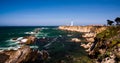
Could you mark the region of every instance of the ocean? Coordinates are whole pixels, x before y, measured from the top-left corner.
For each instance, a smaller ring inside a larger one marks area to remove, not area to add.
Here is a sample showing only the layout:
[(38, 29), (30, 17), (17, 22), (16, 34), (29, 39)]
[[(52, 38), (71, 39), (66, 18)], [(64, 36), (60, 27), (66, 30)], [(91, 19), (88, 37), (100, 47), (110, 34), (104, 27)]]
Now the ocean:
[[(26, 32), (32, 32), (36, 30), (34, 29), (40, 28), (40, 30), (37, 34), (33, 35), (38, 38), (39, 39), (41, 39), (36, 41), (35, 42), (35, 43), (31, 45), (29, 45), (30, 47), (35, 48), (35, 47), (41, 51), (41, 50), (45, 50), (50, 54), (50, 58), (52, 59), (46, 60), (45, 59), (45, 63), (56, 63), (62, 60), (66, 61), (68, 63), (73, 62), (73, 60), (70, 59), (69, 61), (66, 56), (72, 56), (72, 57), (77, 59), (81, 58), (81, 59), (81, 61), (77, 62), (75, 60), (74, 63), (82, 63), (86, 62), (89, 63), (89, 61), (91, 61), (87, 55), (84, 49), (81, 47), (80, 46), (81, 43), (78, 42), (78, 43), (73, 42), (69, 41), (73, 38), (79, 38), (80, 34), (81, 33), (73, 32), (66, 31), (60, 30), (59, 31), (58, 26), (10, 26), (12, 27), (7, 26), (5, 27), (0, 27), (0, 51), (2, 50), (6, 50), (7, 48), (7, 50), (11, 48), (15, 48), (14, 49), (18, 47), (19, 46), (21, 45), (16, 42), (12, 41), (11, 40), (11, 39), (16, 38), (28, 36), (32, 35), (30, 34), (26, 34)], [(44, 41), (43, 39), (47, 40), (48, 41)], [(84, 57), (82, 58), (80, 57)]]
[[(41, 29), (45, 28), (43, 29), (53, 28), (57, 28), (57, 26), (3, 26), (5, 27), (0, 27), (0, 49), (8, 48), (9, 47), (13, 47), (19, 45), (15, 42), (12, 42), (11, 39), (21, 37), (30, 36), (30, 34), (26, 34), (26, 32), (32, 32), (37, 28), (43, 28)], [(38, 35), (36, 36), (40, 37), (43, 37), (45, 35), (44, 32), (42, 32)], [(44, 34), (41, 34), (42, 33)]]

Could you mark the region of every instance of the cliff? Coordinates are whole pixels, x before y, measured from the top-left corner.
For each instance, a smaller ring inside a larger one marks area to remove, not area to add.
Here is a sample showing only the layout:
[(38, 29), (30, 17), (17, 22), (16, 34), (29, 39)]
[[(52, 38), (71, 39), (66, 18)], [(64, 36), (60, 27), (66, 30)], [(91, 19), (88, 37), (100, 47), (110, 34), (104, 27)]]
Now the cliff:
[(97, 62), (104, 63), (119, 63), (120, 61), (120, 26), (109, 26), (109, 28), (108, 28), (104, 31), (103, 31), (100, 33), (96, 35), (95, 40), (93, 44), (90, 49), (89, 55), (92, 57), (97, 59)]
[(43, 59), (44, 60), (48, 58), (48, 55), (46, 51), (42, 51), (36, 50), (31, 49), (30, 47), (25, 45), (26, 46), (23, 46), (17, 50), (8, 50), (1, 52), (0, 53), (0, 63), (43, 63)]
[(59, 26), (58, 29), (62, 30), (73, 31), (82, 33), (82, 37), (86, 39), (86, 42), (94, 42), (94, 36), (95, 38), (97, 34), (107, 29), (107, 27), (105, 26)]
[(106, 26), (59, 26), (58, 28), (62, 30), (74, 31), (79, 32), (85, 32), (83, 33), (87, 32), (85, 33), (90, 32), (99, 33), (107, 28)]

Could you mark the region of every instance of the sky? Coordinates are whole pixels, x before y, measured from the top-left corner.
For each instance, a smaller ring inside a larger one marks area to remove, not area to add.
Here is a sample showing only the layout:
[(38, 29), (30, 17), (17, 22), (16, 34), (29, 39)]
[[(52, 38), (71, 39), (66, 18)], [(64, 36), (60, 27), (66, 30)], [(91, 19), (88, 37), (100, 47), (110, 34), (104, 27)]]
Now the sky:
[(74, 23), (74, 25), (83, 25), (100, 24), (106, 24), (106, 19), (113, 20), (113, 22), (116, 17), (120, 17), (120, 3), (119, 5), (120, 0), (0, 0), (0, 26), (48, 26), (65, 25), (69, 25), (72, 20)]

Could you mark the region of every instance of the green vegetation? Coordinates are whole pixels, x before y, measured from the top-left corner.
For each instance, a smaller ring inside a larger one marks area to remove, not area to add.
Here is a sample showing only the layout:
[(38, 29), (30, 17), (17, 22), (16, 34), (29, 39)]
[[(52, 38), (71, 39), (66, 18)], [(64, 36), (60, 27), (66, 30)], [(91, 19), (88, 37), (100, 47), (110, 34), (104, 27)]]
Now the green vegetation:
[(120, 17), (118, 17), (115, 19), (116, 25), (120, 25)]
[(109, 26), (113, 25), (114, 22), (116, 22), (116, 25), (120, 25), (120, 17), (118, 17), (113, 20), (115, 21), (107, 20), (107, 25), (111, 25)]
[(110, 20), (107, 20), (108, 25), (112, 25), (114, 22)]
[[(116, 57), (120, 57), (120, 56), (115, 53), (119, 53), (117, 52), (118, 50), (119, 47), (120, 49), (120, 26), (108, 26), (108, 28), (104, 31), (98, 34), (97, 35), (96, 37), (98, 41), (94, 49), (94, 53), (95, 55), (93, 56), (97, 56), (97, 59), (101, 59), (100, 60), (110, 56), (110, 52), (111, 53), (115, 54), (116, 58), (118, 59), (115, 61), (120, 61), (120, 58), (118, 58)], [(100, 50), (100, 48), (103, 52), (104, 50), (104, 53), (101, 53)]]
[(95, 37), (103, 39), (101, 38), (105, 39), (108, 39), (112, 37), (117, 35), (119, 32), (118, 31), (120, 30), (120, 26), (110, 26), (107, 28), (108, 29), (104, 31), (96, 35), (98, 36)]

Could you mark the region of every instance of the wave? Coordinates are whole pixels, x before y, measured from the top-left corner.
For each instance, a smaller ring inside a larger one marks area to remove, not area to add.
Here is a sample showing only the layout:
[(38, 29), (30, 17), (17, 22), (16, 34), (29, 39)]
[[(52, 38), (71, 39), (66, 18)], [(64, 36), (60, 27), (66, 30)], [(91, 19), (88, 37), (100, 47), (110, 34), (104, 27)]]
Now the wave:
[(30, 48), (40, 48), (38, 46), (34, 45), (35, 46), (30, 46)]
[(0, 50), (1, 52), (5, 50), (17, 50), (22, 47), (19, 46), (21, 45), (15, 45), (17, 46), (13, 46), (5, 47), (0, 47)]

